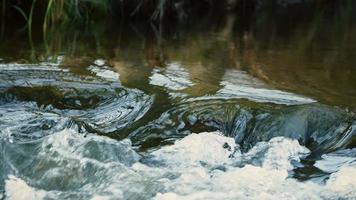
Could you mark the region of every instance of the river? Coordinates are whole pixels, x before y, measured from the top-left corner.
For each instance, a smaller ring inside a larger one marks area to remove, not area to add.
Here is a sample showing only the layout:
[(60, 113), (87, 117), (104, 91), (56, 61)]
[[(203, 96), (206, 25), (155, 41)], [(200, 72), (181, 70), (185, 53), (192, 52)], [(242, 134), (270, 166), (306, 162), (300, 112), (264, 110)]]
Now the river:
[[(57, 30), (48, 35), (48, 41), (33, 33), (33, 43), (29, 43), (25, 33), (9, 34), (0, 46), (0, 199), (219, 199), (356, 199), (356, 42), (355, 5), (349, 9), (329, 14), (328, 10), (292, 8), (262, 12), (253, 17), (227, 15), (221, 19), (203, 19), (186, 27), (167, 27), (155, 25), (126, 24), (115, 28), (106, 22), (90, 25), (87, 30)], [(305, 17), (298, 17), (301, 11)]]

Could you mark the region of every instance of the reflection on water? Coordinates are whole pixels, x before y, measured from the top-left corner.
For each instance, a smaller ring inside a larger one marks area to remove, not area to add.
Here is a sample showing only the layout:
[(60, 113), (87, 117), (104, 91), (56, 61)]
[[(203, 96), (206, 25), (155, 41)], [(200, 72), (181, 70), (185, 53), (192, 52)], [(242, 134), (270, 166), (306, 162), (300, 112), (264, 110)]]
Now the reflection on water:
[[(32, 195), (33, 199), (87, 199), (91, 198), (124, 199), (188, 199), (257, 198), (274, 199), (277, 193), (282, 198), (308, 199), (313, 197), (320, 199), (355, 198), (355, 168), (356, 126), (355, 110), (356, 102), (356, 53), (355, 5), (331, 12), (327, 7), (322, 9), (294, 6), (256, 11), (249, 16), (228, 15), (212, 24), (198, 23), (181, 27), (129, 24), (124, 24), (125, 29), (117, 29), (100, 24), (92, 24), (87, 31), (70, 30), (48, 34), (50, 44), (43, 44), (40, 36), (34, 35), (34, 47), (25, 46), (28, 42), (16, 34), (0, 43), (0, 150), (0, 194), (9, 199), (25, 198), (16, 192), (20, 189)], [(304, 17), (297, 17), (302, 12)]]
[[(91, 63), (98, 58), (103, 58), (120, 73), (121, 79), (125, 85), (142, 85), (143, 81), (150, 80), (154, 85), (163, 84), (176, 87), (191, 86), (185, 90), (194, 96), (201, 96), (205, 94), (212, 94), (221, 89), (221, 83), (224, 77), (233, 70), (241, 70), (274, 88), (307, 96), (318, 101), (329, 104), (355, 107), (356, 102), (355, 79), (355, 48), (356, 44), (355, 35), (355, 7), (353, 2), (348, 0), (347, 5), (339, 4), (337, 9), (326, 7), (319, 10), (311, 6), (263, 9), (247, 16), (240, 16), (230, 15), (213, 24), (200, 23), (183, 28), (167, 26), (159, 27), (134, 24), (123, 24), (121, 29), (103, 24), (94, 24), (85, 32), (73, 30), (68, 31), (59, 30), (48, 35), (52, 44), (44, 45), (40, 35), (34, 38), (36, 51), (32, 52), (27, 45), (26, 38), (16, 34), (5, 39), (0, 46), (1, 57), (4, 61), (31, 62), (27, 59), (42, 60), (57, 53), (66, 55), (64, 66), (81, 73), (80, 68)], [(157, 83), (151, 78), (163, 78), (165, 82)], [(170, 74), (181, 77), (172, 83)], [(160, 74), (166, 74), (166, 79)], [(187, 78), (189, 73), (189, 80), (182, 80)]]

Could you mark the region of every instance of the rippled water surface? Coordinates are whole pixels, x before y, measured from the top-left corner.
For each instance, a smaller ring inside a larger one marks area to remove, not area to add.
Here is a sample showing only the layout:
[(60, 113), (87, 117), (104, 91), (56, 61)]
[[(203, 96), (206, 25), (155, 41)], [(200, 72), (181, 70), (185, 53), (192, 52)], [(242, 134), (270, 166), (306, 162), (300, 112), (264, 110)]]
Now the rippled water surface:
[(327, 11), (304, 10), (308, 20), (293, 20), (300, 10), (291, 7), (275, 13), (260, 13), (257, 19), (251, 18), (246, 26), (237, 16), (228, 16), (212, 25), (207, 22), (186, 29), (172, 30), (153, 25), (145, 28), (130, 24), (129, 28), (112, 35), (99, 26), (87, 32), (76, 31), (53, 34), (53, 44), (44, 44), (34, 35), (35, 46), (28, 45), (27, 39), (15, 34), (7, 37), (0, 46), (0, 199), (199, 199), (356, 199), (356, 28), (353, 5), (350, 10), (326, 15)]

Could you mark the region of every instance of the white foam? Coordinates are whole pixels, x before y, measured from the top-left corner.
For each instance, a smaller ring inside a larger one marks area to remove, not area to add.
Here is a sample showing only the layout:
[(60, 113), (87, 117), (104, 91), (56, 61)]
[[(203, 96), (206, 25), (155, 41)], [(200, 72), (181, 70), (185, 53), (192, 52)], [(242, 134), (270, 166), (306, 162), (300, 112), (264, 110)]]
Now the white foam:
[[(45, 156), (53, 154), (60, 155), (60, 158), (78, 160), (82, 162), (92, 162), (98, 164), (103, 164), (118, 161), (125, 163), (124, 160), (120, 159), (115, 151), (121, 151), (120, 153), (127, 159), (128, 163), (138, 161), (140, 157), (136, 152), (131, 149), (131, 143), (128, 139), (118, 142), (115, 140), (105, 137), (94, 135), (87, 135), (84, 137), (83, 135), (76, 133), (72, 130), (66, 129), (50, 136), (44, 139), (41, 145), (41, 147), (44, 151), (41, 152), (41, 156)], [(94, 155), (91, 151), (95, 152), (97, 148), (101, 150), (101, 155)]]
[[(232, 161), (229, 158), (236, 146), (233, 138), (228, 138), (217, 133), (206, 132), (204, 133), (196, 134), (192, 134), (182, 139), (183, 140), (176, 141), (174, 145), (164, 147), (152, 153), (155, 158), (159, 160), (163, 160), (167, 162), (173, 166), (182, 165), (181, 167), (189, 165), (200, 165), (200, 162), (211, 165), (223, 164)], [(222, 147), (227, 144), (227, 149)]]
[[(257, 143), (251, 150), (245, 153), (240, 152), (233, 139), (222, 135), (217, 132), (208, 132), (189, 135), (171, 145), (163, 147), (147, 154), (147, 163), (139, 161), (139, 157), (130, 147), (130, 142), (126, 140), (120, 142), (101, 136), (90, 135), (84, 137), (72, 131), (67, 130), (58, 133), (45, 139), (41, 145), (41, 170), (45, 165), (46, 159), (57, 162), (59, 170), (52, 168), (42, 176), (50, 179), (57, 176), (61, 177), (69, 183), (84, 180), (85, 184), (70, 193), (75, 196), (88, 199), (155, 199), (159, 200), (184, 199), (194, 200), (217, 199), (261, 199), (265, 200), (284, 199), (300, 200), (309, 199), (313, 200), (330, 199), (356, 199), (356, 179), (354, 175), (356, 171), (356, 166), (342, 166), (338, 172), (333, 173), (325, 185), (318, 184), (313, 182), (300, 182), (288, 176), (288, 171), (293, 169), (292, 160), (298, 162), (300, 158), (308, 154), (309, 150), (302, 146), (295, 140), (280, 137), (274, 138), (270, 141)], [(31, 197), (38, 199), (48, 197), (60, 199), (66, 199), (68, 191), (49, 191), (30, 185), (18, 178), (11, 176), (6, 182), (5, 195), (20, 199), (27, 194), (36, 195)], [(128, 164), (124, 165), (125, 160), (109, 156), (113, 154), (123, 154), (133, 165)], [(88, 174), (75, 171), (64, 171), (78, 168), (85, 170), (93, 170)], [(95, 178), (92, 182), (86, 183), (94, 177), (87, 177), (91, 173)], [(18, 194), (14, 191), (25, 191)], [(92, 150), (99, 148), (98, 152)], [(42, 178), (36, 181), (46, 180)], [(66, 177), (67, 173), (72, 174)]]
[[(29, 196), (29, 199), (111, 199), (115, 198), (123, 199), (130, 195), (131, 188), (133, 183), (144, 183), (142, 177), (134, 173), (128, 166), (133, 162), (137, 162), (140, 156), (132, 150), (130, 140), (124, 140), (119, 142), (102, 136), (90, 135), (84, 136), (71, 130), (65, 130), (46, 137), (38, 146), (32, 144), (33, 148), (38, 149), (38, 153), (35, 158), (30, 156), (31, 160), (31, 169), (23, 169), (26, 170), (32, 170), (32, 173), (28, 174), (26, 180), (30, 181), (32, 187), (28, 186), (29, 184), (18, 178), (14, 178), (10, 176), (6, 183), (5, 192), (6, 196), (13, 196), (13, 199), (23, 198), (27, 197), (27, 193), (33, 193), (33, 196)], [(141, 193), (149, 186), (139, 185), (134, 188)], [(18, 188), (24, 188), (24, 192), (19, 192)], [(18, 167), (17, 163), (11, 167)], [(43, 189), (44, 184), (48, 189)], [(21, 174), (21, 170), (16, 172)], [(68, 189), (62, 190), (63, 187)], [(20, 162), (20, 166), (18, 169), (22, 167)]]
[(304, 157), (311, 152), (305, 147), (299, 145), (298, 141), (281, 137), (276, 137), (267, 142), (260, 142), (255, 145), (248, 153), (241, 155), (245, 161), (257, 158), (262, 160), (262, 167), (267, 169), (274, 170), (284, 171), (292, 170), (293, 166), (291, 165), (291, 161), (295, 161), (299, 162), (301, 157)]
[[(354, 173), (355, 168), (349, 168), (334, 175), (325, 186), (310, 182), (300, 182), (294, 179), (288, 177), (288, 171), (292, 169), (291, 160), (297, 161), (308, 154), (309, 150), (299, 145), (298, 141), (280, 137), (275, 138), (268, 142), (260, 142), (248, 152), (242, 154), (238, 151), (234, 153), (234, 157), (229, 160), (228, 156), (232, 153), (221, 147), (226, 141), (229, 145), (234, 146), (228, 138), (212, 133), (202, 133), (190, 135), (169, 147), (165, 147), (157, 151), (162, 152), (158, 154), (161, 160), (165, 160), (168, 167), (159, 169), (162, 171), (178, 172), (177, 178), (173, 179), (162, 179), (161, 181), (165, 188), (165, 192), (158, 193), (154, 198), (159, 200), (182, 199), (249, 199), (293, 199), (297, 200), (312, 199), (331, 199), (345, 197), (348, 199), (356, 198), (354, 188), (355, 177), (351, 175)], [(236, 167), (233, 163), (242, 161), (246, 164), (242, 167)], [(217, 163), (223, 163), (224, 168), (219, 168)], [(158, 169), (150, 169), (144, 168), (152, 173)], [(203, 145), (209, 145), (214, 144), (212, 149)], [(213, 154), (215, 158), (210, 158), (208, 154)], [(349, 175), (346, 180), (343, 178)], [(185, 153), (187, 157), (182, 157)], [(181, 155), (180, 156), (180, 152), (185, 152)], [(210, 165), (203, 164), (208, 162)]]
[[(190, 135), (180, 141), (176, 142), (173, 146), (164, 147), (153, 154), (166, 162), (170, 171), (181, 172), (175, 180), (161, 180), (166, 188), (167, 193), (161, 193), (157, 194), (156, 199), (258, 199), (263, 198), (272, 200), (275, 196), (269, 193), (269, 189), (273, 192), (283, 192), (278, 186), (287, 180), (288, 170), (292, 169), (290, 162), (291, 159), (298, 160), (300, 154), (305, 154), (309, 152), (306, 148), (300, 146), (297, 141), (283, 138), (275, 138), (269, 142), (262, 142), (246, 154), (242, 154), (238, 151), (232, 151), (236, 146), (233, 139), (222, 136), (217, 133), (202, 133)], [(262, 156), (261, 166), (246, 165), (242, 168), (234, 167), (233, 162), (243, 160), (247, 162)], [(223, 148), (225, 142), (231, 149)], [(293, 194), (283, 193), (284, 196), (293, 196)], [(228, 158), (234, 155), (233, 158)]]
[(5, 193), (6, 199), (11, 200), (39, 200), (44, 199), (45, 195), (46, 197), (46, 192), (43, 190), (38, 190), (29, 186), (26, 182), (21, 179), (14, 176), (10, 175), (8, 179), (5, 182)]
[(330, 192), (330, 196), (336, 199), (356, 199), (356, 175), (355, 177), (356, 171), (356, 167), (354, 166), (342, 166), (339, 171), (331, 175), (330, 178), (327, 183), (326, 188)]

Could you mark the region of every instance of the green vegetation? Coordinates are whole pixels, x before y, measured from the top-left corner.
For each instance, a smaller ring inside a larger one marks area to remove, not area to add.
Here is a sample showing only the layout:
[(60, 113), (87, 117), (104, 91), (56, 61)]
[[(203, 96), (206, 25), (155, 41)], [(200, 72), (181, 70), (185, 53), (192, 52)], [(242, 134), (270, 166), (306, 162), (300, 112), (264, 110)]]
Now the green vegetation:
[[(13, 1), (3, 0), (1, 4), (1, 28), (3, 33), (6, 22), (25, 21), (26, 26), (30, 37), (33, 26), (42, 27), (44, 39), (52, 28), (75, 26), (79, 26), (84, 27), (93, 22), (102, 21), (139, 21), (145, 23), (161, 24), (164, 23), (191, 23), (192, 20), (198, 20), (207, 16), (212, 16), (216, 18), (220, 18), (227, 15), (234, 14), (244, 18), (247, 15), (251, 15), (261, 8), (267, 12), (277, 5), (282, 7), (299, 1), (279, 0), (266, 1), (262, 0), (204, 0), (200, 1), (188, 0), (21, 0)], [(316, 4), (350, 4), (349, 0), (338, 3), (328, 0), (307, 0), (311, 5)]]
[[(5, 52), (1, 52), (4, 59), (7, 54), (13, 56), (22, 53), (19, 57), (35, 61), (42, 61), (50, 57), (54, 58), (58, 55), (65, 53), (67, 58), (76, 54), (90, 56), (90, 54), (101, 55), (105, 57), (111, 57), (119, 53), (107, 50), (114, 49), (122, 54), (133, 45), (145, 47), (145, 57), (151, 65), (162, 65), (170, 55), (165, 45), (168, 41), (175, 41), (177, 37), (200, 37), (201, 33), (210, 32), (218, 33), (223, 37), (228, 36), (235, 42), (231, 46), (235, 49), (243, 48), (241, 65), (250, 65), (256, 62), (254, 55), (257, 49), (272, 47), (278, 44), (285, 43), (295, 47), (295, 51), (305, 52), (309, 49), (320, 39), (327, 37), (325, 31), (334, 30), (328, 35), (333, 35), (330, 42), (345, 44), (343, 50), (347, 53), (347, 44), (342, 40), (354, 19), (355, 3), (351, 0), (340, 1), (320, 0), (300, 1), (307, 2), (302, 11), (298, 9), (298, 4), (287, 5), (278, 2), (289, 2), (277, 0), (270, 1), (254, 0), (204, 0), (200, 1), (188, 0), (32, 0), (19, 0), (13, 1), (3, 0), (1, 4), (1, 38), (0, 51), (2, 46), (7, 47)], [(187, 44), (191, 55), (202, 56), (200, 51), (194, 51), (194, 44)], [(288, 41), (284, 41), (283, 35), (292, 35), (298, 39), (292, 40), (293, 44)], [(329, 30), (321, 30), (322, 24), (326, 22), (333, 28)], [(269, 41), (257, 44), (252, 41), (256, 38), (260, 41)], [(251, 44), (247, 41), (242, 41), (241, 37), (250, 38)], [(28, 45), (18, 42), (28, 38)], [(226, 52), (222, 52), (221, 56), (227, 56)], [(275, 38), (279, 38), (280, 42), (276, 43)], [(307, 33), (298, 30), (308, 30)], [(289, 20), (283, 16), (290, 16)], [(225, 44), (221, 44), (223, 50)], [(20, 46), (21, 52), (17, 52)], [(328, 56), (331, 60), (334, 56)], [(251, 73), (257, 76), (261, 74)], [(7, 35), (6, 40), (3, 35)]]
[(32, 24), (32, 19), (33, 15), (36, 15), (36, 22), (42, 24), (44, 31), (46, 31), (49, 27), (61, 24), (66, 24), (75, 23), (80, 24), (87, 23), (91, 20), (100, 19), (104, 17), (117, 18), (121, 20), (124, 18), (145, 18), (151, 21), (161, 21), (165, 18), (173, 17), (181, 20), (196, 12), (200, 14), (204, 11), (209, 11), (213, 9), (224, 8), (236, 1), (230, 1), (224, 0), (220, 1), (214, 0), (209, 0), (198, 2), (190, 0), (123, 0), (119, 1), (111, 0), (30, 0), (8, 1), (4, 0), (1, 6), (2, 10), (3, 18), (12, 17), (11, 13), (15, 8), (24, 18), (28, 24)]

